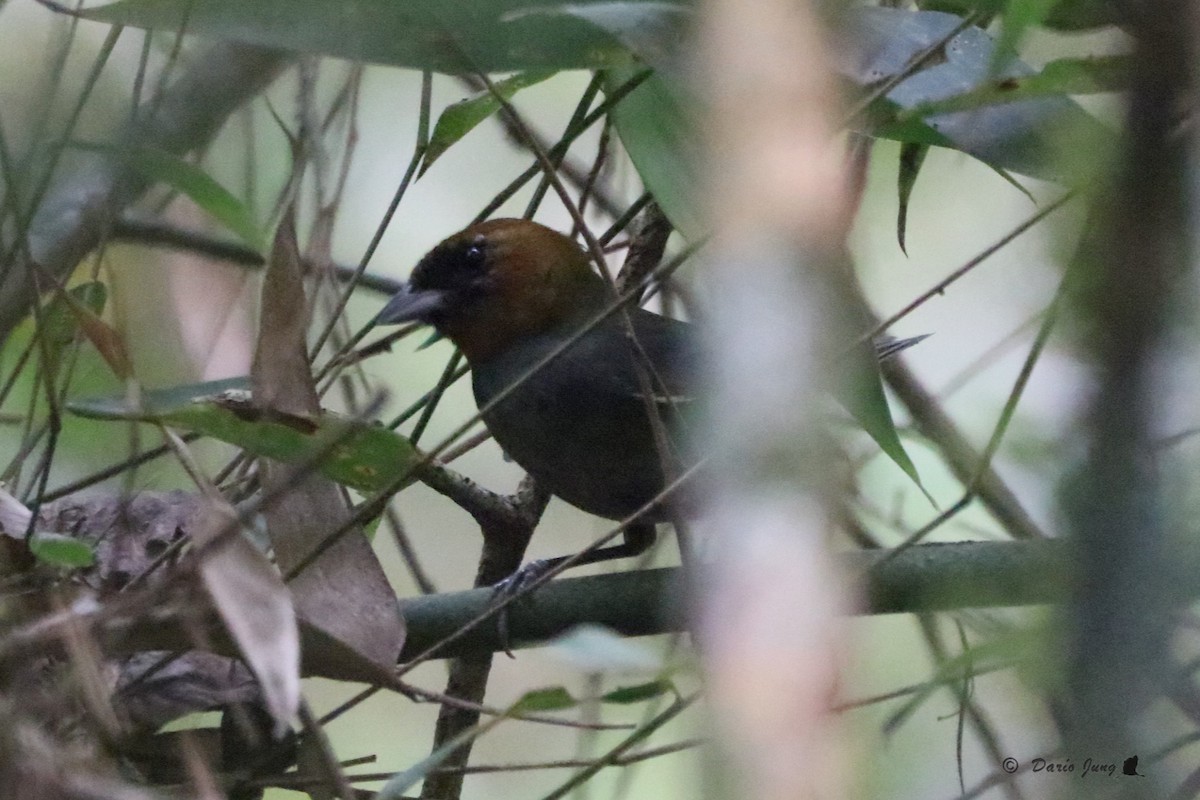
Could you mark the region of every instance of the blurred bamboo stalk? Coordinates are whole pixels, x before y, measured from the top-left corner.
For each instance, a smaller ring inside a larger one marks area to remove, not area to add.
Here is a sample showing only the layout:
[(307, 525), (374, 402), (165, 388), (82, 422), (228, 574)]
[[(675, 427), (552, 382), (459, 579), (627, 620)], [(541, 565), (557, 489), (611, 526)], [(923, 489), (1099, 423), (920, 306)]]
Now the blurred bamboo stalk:
[[(1177, 609), (1183, 598), (1174, 577), (1184, 576), (1167, 534), (1174, 525), (1154, 444), (1170, 395), (1172, 373), (1189, 365), (1171, 360), (1171, 320), (1195, 317), (1194, 287), (1187, 272), (1193, 257), (1188, 226), (1196, 217), (1187, 202), (1194, 193), (1194, 171), (1187, 134), (1178, 127), (1179, 112), (1194, 105), (1196, 8), (1183, 0), (1162, 0), (1128, 7), (1128, 24), (1136, 45), (1125, 133), (1111, 185), (1100, 193), (1080, 254), (1086, 277), (1078, 306), (1087, 328), (1097, 387), (1086, 414), (1087, 453), (1080, 469), (1066, 481), (1063, 503), (1073, 544), (1074, 598), (1066, 620), (1068, 649), (1062, 725), (1067, 753), (1111, 763), (1152, 750), (1157, 743), (1146, 736), (1155, 725), (1146, 714), (1170, 683), (1170, 641)], [(1162, 797), (1167, 792), (1153, 777), (1122, 785), (1125, 797)]]
[(832, 711), (845, 658), (845, 628), (851, 604), (844, 579), (826, 551), (828, 462), (817, 409), (837, 329), (845, 324), (843, 242), (852, 214), (851, 190), (839, 124), (842, 115), (824, 38), (824, 24), (809, 3), (771, 0), (747, 5), (736, 0), (710, 0), (704, 7), (699, 50), (703, 62), (708, 213), (714, 237), (708, 264), (716, 302), (711, 310), (711, 441), (715, 458), (702, 521), (715, 552), (695, 581), (700, 619), (697, 632), (706, 667), (720, 767), (704, 781), (712, 797), (754, 797), (769, 800), (850, 795), (847, 743), (842, 720)]

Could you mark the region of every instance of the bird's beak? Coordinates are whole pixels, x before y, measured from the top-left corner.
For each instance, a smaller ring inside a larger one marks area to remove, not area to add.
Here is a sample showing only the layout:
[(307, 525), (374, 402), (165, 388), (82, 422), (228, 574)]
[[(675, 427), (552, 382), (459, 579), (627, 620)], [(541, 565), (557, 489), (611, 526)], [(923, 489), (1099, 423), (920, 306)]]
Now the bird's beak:
[(409, 284), (403, 289), (392, 297), (376, 317), (375, 324), (396, 324), (415, 321), (428, 323), (432, 314), (444, 308), (446, 301), (446, 295), (443, 291), (428, 289), (415, 291)]

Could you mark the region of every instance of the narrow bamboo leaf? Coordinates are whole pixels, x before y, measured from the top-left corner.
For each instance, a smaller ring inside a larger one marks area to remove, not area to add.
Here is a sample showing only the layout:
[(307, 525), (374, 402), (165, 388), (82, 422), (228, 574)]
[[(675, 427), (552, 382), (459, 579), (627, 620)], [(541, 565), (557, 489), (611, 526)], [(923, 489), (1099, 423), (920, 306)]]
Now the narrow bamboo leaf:
[(205, 172), (177, 156), (160, 150), (141, 148), (129, 153), (122, 152), (106, 145), (74, 143), (76, 148), (108, 152), (115, 158), (127, 159), (130, 165), (150, 180), (160, 182), (184, 194), (206, 212), (251, 247), (261, 251), (264, 242), (262, 233), (249, 210), (241, 201)]
[(855, 126), (856, 130), (864, 135), (906, 143), (936, 146), (954, 149), (954, 142), (936, 131), (919, 118), (909, 115), (897, 105), (883, 98), (872, 105), (870, 118), (865, 125)]
[(393, 775), (375, 796), (377, 800), (403, 800), (410, 788), (439, 766), (454, 752), (465, 743), (485, 734), (512, 714), (527, 713), (536, 711), (557, 710), (574, 707), (577, 703), (563, 687), (555, 687), (547, 689), (537, 690), (526, 693), (517, 702), (510, 706), (505, 715), (490, 718), (487, 722), (466, 729), (445, 743), (427, 757), (408, 769)]
[(692, 9), (686, 4), (674, 2), (657, 2), (653, 0), (621, 0), (613, 2), (597, 2), (591, 2), (538, 6), (511, 14), (510, 18), (527, 15), (566, 15), (585, 21), (606, 32), (636, 55), (643, 62), (658, 68), (671, 65), (679, 42), (686, 37), (685, 27), (692, 17)]
[[(83, 15), (98, 21), (242, 42), (364, 62), (454, 73), (469, 70), (512, 72), (533, 69), (601, 68), (630, 62), (629, 51), (613, 36), (596, 25), (568, 14), (527, 14), (534, 3), (521, 0), (358, 0), (349, 3), (318, 0), (122, 0), (87, 10)], [(628, 2), (628, 6), (646, 6), (645, 15), (665, 14), (682, 3)]]
[[(1064, 94), (1054, 92), (997, 105), (978, 106), (969, 110), (922, 114), (920, 119), (950, 146), (998, 169), (1048, 180), (1060, 180), (1064, 177), (1061, 161), (1049, 158), (1057, 137), (1068, 133), (1073, 143), (1086, 142), (1085, 148), (1103, 148), (1114, 139), (1112, 132)], [(985, 31), (969, 26), (950, 39), (930, 65), (910, 75), (873, 104), (865, 132), (935, 145), (922, 128), (904, 127), (902, 137), (896, 135), (897, 108), (906, 112), (970, 92), (994, 80), (1022, 79), (1035, 73), (1031, 67), (1013, 59), (996, 74), (991, 67), (997, 45)], [(962, 23), (961, 17), (938, 12), (869, 7), (847, 16), (848, 40), (853, 42), (840, 61), (840, 72), (851, 81), (867, 88), (910, 69), (911, 59), (942, 42)], [(901, 114), (900, 121), (909, 122), (913, 115)]]
[(113, 395), (74, 401), (67, 406), (80, 415), (96, 419), (127, 420), (149, 419), (195, 402), (206, 400), (228, 391), (249, 392), (249, 377), (240, 376), (205, 382), (144, 391), (142, 395), (142, 409), (133, 409), (124, 395)]
[(384, 785), (375, 796), (375, 800), (406, 800), (408, 790), (439, 766), (463, 745), (482, 735), (505, 717), (495, 717), (488, 722), (465, 729), (443, 744), (428, 756), (409, 768), (393, 775)]
[(1042, 24), (1059, 0), (1006, 0), (1001, 19), (1001, 27), (992, 56), (991, 71), (994, 75), (1016, 57), (1018, 47), (1028, 31)]
[[(71, 310), (69, 302), (56, 294), (47, 304), (41, 315), (41, 326), (40, 333), (46, 345), (46, 354), (49, 361), (47, 368), (51, 375), (58, 375), (62, 352), (73, 342), (80, 331), (75, 315)], [(97, 315), (102, 314), (107, 300), (107, 290), (102, 282), (88, 282), (69, 289), (66, 293), (85, 308)]]
[(885, 735), (890, 735), (896, 731), (931, 697), (944, 687), (960, 682), (966, 678), (1014, 666), (1020, 667), (1027, 662), (1040, 663), (1048, 656), (1045, 646), (1046, 631), (1036, 628), (1012, 632), (975, 646), (945, 660), (939, 664), (933, 676), (925, 683), (896, 711), (885, 722), (882, 729)]
[(443, 335), (435, 330), (433, 330), (427, 338), (419, 345), (415, 349), (420, 352), (445, 339)]
[[(1121, 23), (1124, 19), (1121, 4), (1112, 0), (1056, 0), (1044, 18), (1043, 23), (1045, 27), (1057, 30), (1082, 31)], [(962, 18), (974, 13), (980, 13), (986, 17), (994, 16), (1002, 10), (1004, 0), (922, 0), (918, 4), (922, 10), (950, 13)]]
[(1082, 58), (1065, 58), (1047, 63), (1042, 70), (1034, 74), (993, 79), (972, 90), (943, 99), (922, 104), (906, 111), (901, 118), (923, 117), (929, 115), (970, 110), (1036, 98), (1114, 92), (1127, 89), (1130, 72), (1130, 56), (1105, 56)]
[(1053, 29), (1073, 31), (1088, 30), (1118, 24), (1124, 21), (1127, 12), (1122, 4), (1113, 0), (1059, 0), (1045, 19), (1045, 25)]
[[(682, 86), (655, 73), (619, 102), (612, 111), (612, 118), (621, 141), (644, 184), (676, 229), (687, 239), (694, 242), (704, 238), (704, 227), (696, 189), (697, 177), (695, 172), (697, 144), (688, 111), (691, 104)], [(635, 67), (609, 69), (606, 86), (609, 91), (624, 84), (641, 70)]]
[(898, 186), (899, 202), (897, 220), (897, 235), (900, 248), (907, 256), (906, 243), (906, 235), (907, 215), (909, 202), (920, 168), (929, 149), (928, 145), (912, 143), (904, 143), (901, 148), (899, 164)]
[[(66, 301), (55, 295), (42, 312), (42, 325), (41, 332), (48, 344), (65, 346), (73, 341), (78, 332), (78, 327)], [(102, 282), (87, 282), (71, 288), (66, 292), (80, 304), (96, 314), (102, 313), (107, 300), (107, 289)]]
[(891, 460), (929, 497), (922, 483), (915, 465), (907, 453), (896, 431), (876, 363), (864, 357), (855, 357), (843, 372), (840, 389), (836, 398)]
[(69, 568), (81, 568), (91, 566), (95, 561), (95, 552), (92, 546), (86, 542), (65, 534), (42, 531), (34, 531), (29, 540), (29, 549), (39, 561), (55, 566)]
[(515, 703), (510, 707), (510, 711), (517, 714), (561, 710), (572, 708), (579, 704), (564, 687), (551, 687), (527, 692)]
[(72, 317), (74, 324), (96, 349), (116, 376), (124, 380), (133, 375), (132, 364), (120, 333), (105, 322), (83, 301), (94, 294), (94, 290), (88, 290), (77, 295), (65, 290), (55, 277), (44, 273), (53, 284), (56, 299), (60, 301), (64, 310)]
[[(439, 117), (423, 157), (419, 175), (423, 175), (436, 159), (478, 125), (499, 110), (501, 104), (490, 91), (485, 91), (446, 107)], [(494, 84), (496, 91), (507, 100), (512, 98), (518, 91), (541, 82), (557, 73), (552, 70), (534, 70), (516, 74)]]
[(324, 412), (314, 419), (265, 413), (252, 403), (248, 392), (231, 387), (247, 385), (245, 377), (222, 381), (144, 392), (142, 408), (131, 407), (121, 395), (70, 402), (68, 409), (81, 416), (95, 419), (157, 421), (180, 429), (197, 432), (243, 448), (253, 454), (291, 463), (306, 461), (333, 437), (340, 437), (340, 442), (319, 466), (320, 472), (338, 483), (363, 491), (378, 491), (410, 469), (421, 456), (405, 438), (380, 426), (367, 424), (330, 412)]
[(617, 704), (632, 704), (641, 702), (668, 694), (675, 694), (675, 687), (669, 680), (657, 680), (633, 686), (619, 688), (600, 697), (603, 702)]

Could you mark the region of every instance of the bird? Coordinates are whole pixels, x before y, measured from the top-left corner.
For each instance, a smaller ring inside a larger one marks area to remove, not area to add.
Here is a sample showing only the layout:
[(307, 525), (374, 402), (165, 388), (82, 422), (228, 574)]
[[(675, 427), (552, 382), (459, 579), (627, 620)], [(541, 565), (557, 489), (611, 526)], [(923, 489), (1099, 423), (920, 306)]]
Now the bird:
[[(576, 560), (576, 565), (636, 556), (650, 547), (656, 538), (654, 524), (671, 518), (670, 499), (661, 499), (670, 470), (656, 441), (643, 380), (650, 379), (650, 400), (658, 408), (673, 453), (686, 453), (681, 407), (689, 405), (701, 348), (690, 324), (634, 306), (626, 309), (628, 324), (617, 314), (603, 316), (614, 300), (611, 288), (591, 267), (588, 255), (570, 237), (530, 220), (501, 218), (475, 224), (443, 240), (418, 262), (405, 286), (389, 300), (376, 318), (376, 324), (426, 323), (456, 346), (470, 366), (473, 393), (485, 425), (503, 451), (550, 493), (589, 514), (622, 521), (642, 511), (624, 530), (624, 542), (591, 551)], [(545, 572), (565, 560), (566, 556), (530, 564), (527, 573)]]
[[(471, 368), (474, 397), (487, 428), (504, 452), (550, 493), (587, 513), (625, 522), (623, 542), (572, 557), (577, 565), (640, 555), (654, 543), (656, 523), (666, 521), (687, 502), (686, 490), (663, 496), (670, 480), (698, 463), (686, 430), (702, 357), (700, 338), (691, 324), (633, 306), (611, 315), (615, 292), (592, 267), (588, 255), (573, 239), (535, 221), (503, 218), (474, 224), (440, 242), (419, 261), (403, 288), (390, 299), (376, 317), (375, 324), (425, 323), (455, 344)], [(875, 358), (885, 358), (924, 338), (876, 341)], [(517, 583), (553, 569), (568, 556), (528, 564)]]

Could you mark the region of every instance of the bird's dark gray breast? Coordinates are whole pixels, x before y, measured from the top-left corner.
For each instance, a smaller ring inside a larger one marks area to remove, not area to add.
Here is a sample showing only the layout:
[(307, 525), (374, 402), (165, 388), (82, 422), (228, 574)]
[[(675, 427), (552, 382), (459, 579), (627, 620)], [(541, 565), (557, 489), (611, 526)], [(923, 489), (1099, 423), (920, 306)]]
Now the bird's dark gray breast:
[[(664, 482), (660, 458), (637, 377), (629, 341), (622, 330), (611, 323), (588, 335), (482, 414), (489, 429), (506, 453), (554, 494), (586, 512), (612, 519), (624, 518), (639, 509), (662, 491)], [(483, 410), (518, 377), (548, 356), (563, 339), (562, 334), (531, 338), (472, 369), (476, 401)], [(669, 387), (678, 383), (685, 362), (690, 362), (685, 324), (640, 311), (639, 340)], [(657, 508), (648, 518), (656, 521), (665, 518), (665, 509)], [(673, 414), (665, 413), (668, 428), (675, 429)]]

